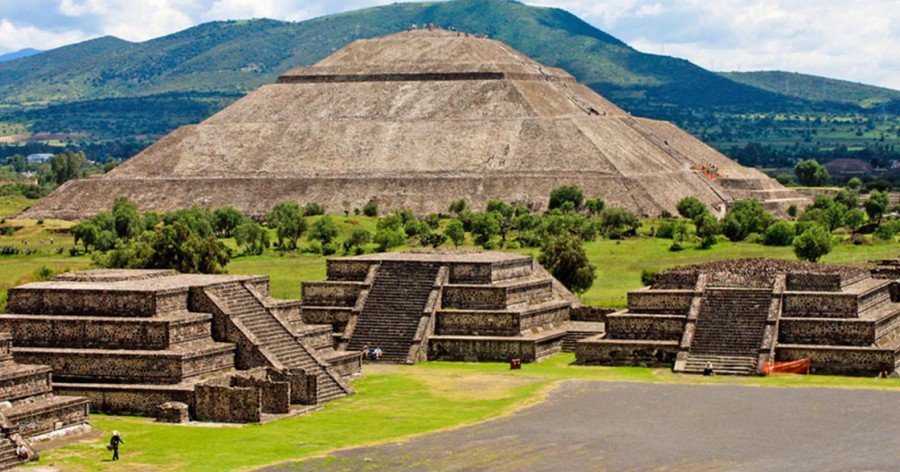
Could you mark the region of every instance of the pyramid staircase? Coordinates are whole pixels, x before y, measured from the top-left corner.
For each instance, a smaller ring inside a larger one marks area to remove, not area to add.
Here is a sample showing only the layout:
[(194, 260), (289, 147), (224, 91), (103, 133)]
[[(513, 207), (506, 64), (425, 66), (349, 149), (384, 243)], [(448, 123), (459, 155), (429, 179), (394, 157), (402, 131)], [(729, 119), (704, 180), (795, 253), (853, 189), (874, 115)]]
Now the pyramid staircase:
[(379, 347), (382, 351), (381, 361), (396, 363), (408, 363), (411, 349), (422, 318), (429, 301), (440, 268), (439, 264), (423, 262), (399, 261), (382, 261), (348, 344), (348, 350), (360, 350), (367, 346), (371, 348)]
[(282, 366), (289, 369), (301, 369), (308, 374), (315, 374), (317, 379), (317, 402), (322, 403), (343, 396), (352, 392), (351, 388), (326, 362), (319, 358), (311, 348), (299, 340), (283, 321), (277, 318), (262, 302), (257, 295), (242, 283), (229, 283), (204, 288), (205, 292), (212, 295), (219, 301), (218, 306), (224, 315), (239, 321), (258, 341), (262, 347)]
[(716, 373), (746, 375), (756, 373), (759, 354), (764, 341), (769, 311), (772, 301), (772, 291), (767, 289), (707, 288), (701, 301), (700, 310), (684, 371), (690, 373), (702, 373), (707, 363), (711, 363)]

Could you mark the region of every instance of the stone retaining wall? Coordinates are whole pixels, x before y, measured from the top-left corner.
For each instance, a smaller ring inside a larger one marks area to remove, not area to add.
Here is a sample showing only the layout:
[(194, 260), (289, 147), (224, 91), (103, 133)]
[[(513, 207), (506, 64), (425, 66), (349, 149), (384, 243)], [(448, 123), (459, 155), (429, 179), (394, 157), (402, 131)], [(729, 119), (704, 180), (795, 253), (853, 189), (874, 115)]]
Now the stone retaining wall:
[(326, 259), (326, 270), (327, 278), (331, 281), (357, 281), (361, 282), (365, 280), (371, 266), (377, 263), (377, 261), (346, 259)]
[(867, 346), (875, 342), (876, 334), (876, 324), (868, 321), (856, 319), (815, 318), (781, 318), (779, 325), (778, 342), (786, 344)]
[(87, 397), (90, 401), (91, 411), (100, 413), (115, 414), (129, 414), (145, 416), (154, 416), (157, 406), (166, 402), (182, 402), (192, 407), (194, 398), (192, 389), (178, 388), (162, 388), (151, 386), (132, 385), (122, 386), (113, 385), (105, 386), (97, 386), (78, 384), (54, 384), (55, 393), (60, 394)]
[(616, 339), (666, 340), (681, 340), (686, 320), (685, 316), (616, 314), (607, 317), (605, 329), (610, 337)]
[(499, 338), (441, 339), (431, 339), (429, 343), (428, 360), (468, 361), (473, 362), (507, 362), (511, 359), (518, 358), (525, 362), (532, 362), (561, 351), (562, 336), (555, 338), (546, 340), (539, 343), (533, 340), (514, 338), (503, 339)]
[(686, 314), (696, 293), (692, 290), (649, 290), (645, 288), (629, 292), (627, 296), (629, 311), (636, 313), (663, 313)]
[(340, 282), (325, 281), (321, 282), (302, 282), (302, 297), (304, 305), (333, 306), (344, 306), (353, 307), (356, 302), (363, 285), (357, 282)]
[(852, 348), (808, 346), (779, 346), (776, 350), (776, 360), (785, 362), (806, 359), (811, 359), (811, 373), (846, 375), (865, 375), (872, 376), (878, 374), (882, 364), (886, 364), (890, 370), (897, 368), (898, 354), (891, 349), (866, 348), (862, 347)]
[(45, 366), (28, 366), (32, 368), (23, 371), (19, 370), (12, 372), (1, 372), (3, 378), (0, 378), (0, 399), (7, 401), (14, 401), (21, 398), (30, 397), (47, 393), (51, 393), (51, 370)]

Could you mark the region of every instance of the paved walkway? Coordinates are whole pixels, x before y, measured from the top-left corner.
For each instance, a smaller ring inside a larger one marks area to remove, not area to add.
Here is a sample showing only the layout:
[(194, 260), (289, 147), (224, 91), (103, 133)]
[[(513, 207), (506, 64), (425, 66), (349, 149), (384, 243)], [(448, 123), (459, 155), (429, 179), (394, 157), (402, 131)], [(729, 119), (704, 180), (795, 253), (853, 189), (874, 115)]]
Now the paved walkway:
[(768, 388), (710, 385), (687, 385), (574, 381), (562, 384), (542, 403), (504, 418), (452, 431), (425, 435), (406, 442), (342, 451), (328, 457), (279, 466), (269, 470), (495, 470), (502, 471), (659, 470), (690, 471), (694, 470), (793, 471), (900, 470), (900, 392), (814, 388)]

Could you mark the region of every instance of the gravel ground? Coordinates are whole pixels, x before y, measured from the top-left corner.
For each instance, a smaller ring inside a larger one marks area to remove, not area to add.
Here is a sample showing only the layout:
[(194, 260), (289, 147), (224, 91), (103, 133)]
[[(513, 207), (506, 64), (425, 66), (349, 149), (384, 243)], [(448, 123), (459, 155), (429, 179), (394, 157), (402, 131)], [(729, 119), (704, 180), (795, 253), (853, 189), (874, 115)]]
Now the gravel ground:
[(688, 471), (692, 470), (793, 471), (900, 470), (900, 392), (818, 388), (770, 388), (710, 385), (697, 386), (664, 384), (574, 381), (563, 383), (549, 395), (545, 402), (500, 419), (452, 431), (424, 435), (405, 442), (341, 451), (327, 457), (286, 464), (268, 469), (273, 471), (368, 470), (496, 470), (500, 471), (661, 470)]

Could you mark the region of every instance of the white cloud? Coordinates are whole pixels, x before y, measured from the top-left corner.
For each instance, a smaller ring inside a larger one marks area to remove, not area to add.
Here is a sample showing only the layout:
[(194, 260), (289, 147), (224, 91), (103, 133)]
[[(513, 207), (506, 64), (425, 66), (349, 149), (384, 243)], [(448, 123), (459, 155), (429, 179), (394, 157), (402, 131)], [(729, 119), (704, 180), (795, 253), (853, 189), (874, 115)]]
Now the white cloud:
[(18, 26), (5, 19), (0, 19), (0, 51), (8, 52), (15, 51), (31, 47), (37, 49), (49, 49), (81, 41), (87, 38), (85, 35), (78, 31), (62, 31), (58, 32), (46, 31), (40, 29), (32, 26)]
[[(566, 9), (601, 29), (644, 51), (679, 56), (715, 70), (744, 70), (779, 69), (816, 74), (900, 88), (900, 7), (897, 0), (807, 0), (524, 0), (526, 4)], [(326, 14), (389, 3), (393, 0), (0, 0), (0, 53), (27, 47), (47, 48), (92, 37), (109, 34), (133, 41), (141, 41), (174, 32), (205, 21), (264, 17), (290, 21), (298, 21)]]

